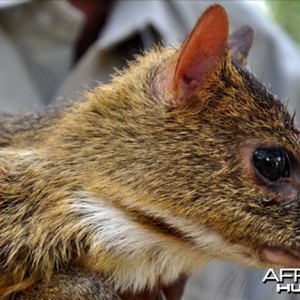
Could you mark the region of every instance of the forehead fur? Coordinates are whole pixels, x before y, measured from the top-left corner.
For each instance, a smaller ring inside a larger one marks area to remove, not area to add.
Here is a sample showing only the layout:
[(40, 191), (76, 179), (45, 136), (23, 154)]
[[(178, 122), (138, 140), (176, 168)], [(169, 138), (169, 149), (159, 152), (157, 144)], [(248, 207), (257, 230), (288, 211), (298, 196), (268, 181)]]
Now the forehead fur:
[[(229, 50), (220, 62), (219, 66), (203, 89), (198, 92), (198, 102), (204, 102), (200, 99), (210, 97), (220, 100), (215, 96), (223, 96), (239, 94), (239, 99), (232, 98), (231, 104), (237, 102), (247, 110), (249, 105), (253, 105), (252, 109), (258, 109), (262, 113), (275, 114), (276, 119), (280, 119), (283, 121), (291, 121), (287, 113), (286, 109), (280, 102), (275, 95), (268, 91), (262, 83), (258, 81), (256, 77), (243, 67), (232, 60), (230, 51)], [(135, 60), (128, 63), (128, 66), (122, 71), (117, 71), (116, 76), (113, 76), (111, 82), (114, 89), (122, 86), (122, 92), (129, 92), (132, 100), (137, 97), (138, 102), (148, 100), (156, 100), (153, 94), (153, 83), (156, 77), (167, 68), (172, 62), (177, 60), (180, 53), (180, 49), (173, 47), (166, 48), (156, 47), (142, 56), (137, 56)], [(142, 92), (147, 92), (145, 99), (140, 97)], [(104, 86), (99, 86), (100, 90)], [(107, 89), (110, 85), (106, 85)], [(219, 105), (223, 104), (220, 101)], [(126, 97), (124, 100), (128, 100)]]
[(180, 50), (175, 48), (162, 49), (158, 47), (129, 63), (129, 67), (118, 73), (112, 80), (110, 84), (98, 87), (94, 92), (87, 94), (93, 109), (103, 115), (111, 116), (121, 109), (123, 114), (130, 119), (134, 114), (138, 113), (137, 123), (142, 123), (146, 120), (156, 122), (157, 126), (163, 126), (158, 122), (163, 121), (164, 128), (166, 123), (166, 117), (170, 117), (168, 122), (178, 120), (178, 118), (184, 119), (185, 125), (194, 123), (193, 126), (210, 127), (214, 132), (230, 138), (232, 134), (243, 137), (258, 138), (262, 137), (283, 142), (283, 136), (293, 143), (294, 139), (290, 139), (292, 122), (287, 110), (271, 92), (243, 67), (238, 65), (232, 60), (230, 51), (222, 58), (217, 69), (210, 77), (206, 85), (197, 92), (189, 102), (189, 106), (177, 109), (169, 109), (163, 105), (164, 97), (175, 97), (164, 89), (158, 96), (155, 92), (155, 80), (178, 57)]

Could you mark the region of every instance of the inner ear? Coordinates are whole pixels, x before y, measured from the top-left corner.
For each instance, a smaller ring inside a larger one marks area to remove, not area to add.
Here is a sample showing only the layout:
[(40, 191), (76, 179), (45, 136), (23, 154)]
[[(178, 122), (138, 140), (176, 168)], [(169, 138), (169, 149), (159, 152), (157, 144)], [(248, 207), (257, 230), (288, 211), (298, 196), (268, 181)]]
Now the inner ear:
[(211, 75), (217, 67), (222, 57), (225, 55), (228, 42), (228, 35), (229, 27), (227, 14), (221, 5), (214, 5), (209, 7), (198, 21), (191, 34), (184, 45), (176, 65), (173, 81), (173, 89), (182, 101), (185, 101), (204, 86)]

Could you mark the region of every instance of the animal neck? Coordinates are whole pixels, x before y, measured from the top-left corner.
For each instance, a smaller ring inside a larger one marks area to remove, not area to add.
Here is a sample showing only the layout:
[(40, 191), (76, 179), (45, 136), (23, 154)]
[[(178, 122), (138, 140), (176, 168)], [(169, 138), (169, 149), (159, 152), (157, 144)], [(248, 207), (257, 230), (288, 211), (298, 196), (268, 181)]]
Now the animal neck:
[(104, 199), (96, 198), (86, 194), (77, 195), (78, 200), (74, 202), (72, 209), (80, 220), (82, 230), (88, 228), (89, 232), (89, 244), (88, 251), (77, 262), (92, 272), (101, 272), (108, 279), (108, 283), (112, 281), (115, 287), (122, 292), (131, 291), (137, 292), (147, 290), (155, 290), (159, 286), (168, 286), (173, 283), (184, 274), (189, 274), (197, 270), (208, 260), (208, 256), (204, 254), (193, 245), (184, 241), (177, 237), (163, 232), (141, 222), (137, 222), (133, 214), (114, 205), (112, 199)]

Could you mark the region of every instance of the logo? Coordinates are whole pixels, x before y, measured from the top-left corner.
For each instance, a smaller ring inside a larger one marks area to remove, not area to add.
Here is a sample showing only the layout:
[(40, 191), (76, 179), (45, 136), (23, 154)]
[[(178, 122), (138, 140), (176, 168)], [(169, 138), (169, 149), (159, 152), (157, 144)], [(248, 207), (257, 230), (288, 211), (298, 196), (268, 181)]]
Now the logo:
[[(282, 268), (277, 271), (277, 273), (273, 270), (275, 269), (269, 268), (262, 281), (265, 284), (269, 282), (274, 282), (278, 283), (276, 285), (277, 293), (288, 292), (286, 293), (300, 294), (300, 269), (286, 268)], [(288, 281), (287, 283), (285, 282)]]

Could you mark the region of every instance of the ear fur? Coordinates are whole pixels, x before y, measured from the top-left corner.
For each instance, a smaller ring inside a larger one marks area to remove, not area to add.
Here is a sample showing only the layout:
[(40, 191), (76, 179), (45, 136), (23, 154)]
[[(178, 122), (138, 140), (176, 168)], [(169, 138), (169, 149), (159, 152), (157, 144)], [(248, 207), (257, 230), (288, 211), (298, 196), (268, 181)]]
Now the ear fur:
[(232, 56), (235, 61), (244, 66), (247, 64), (247, 57), (252, 45), (254, 37), (254, 32), (252, 28), (252, 27), (246, 25), (232, 33), (230, 36), (229, 43), (229, 47), (231, 51)]

